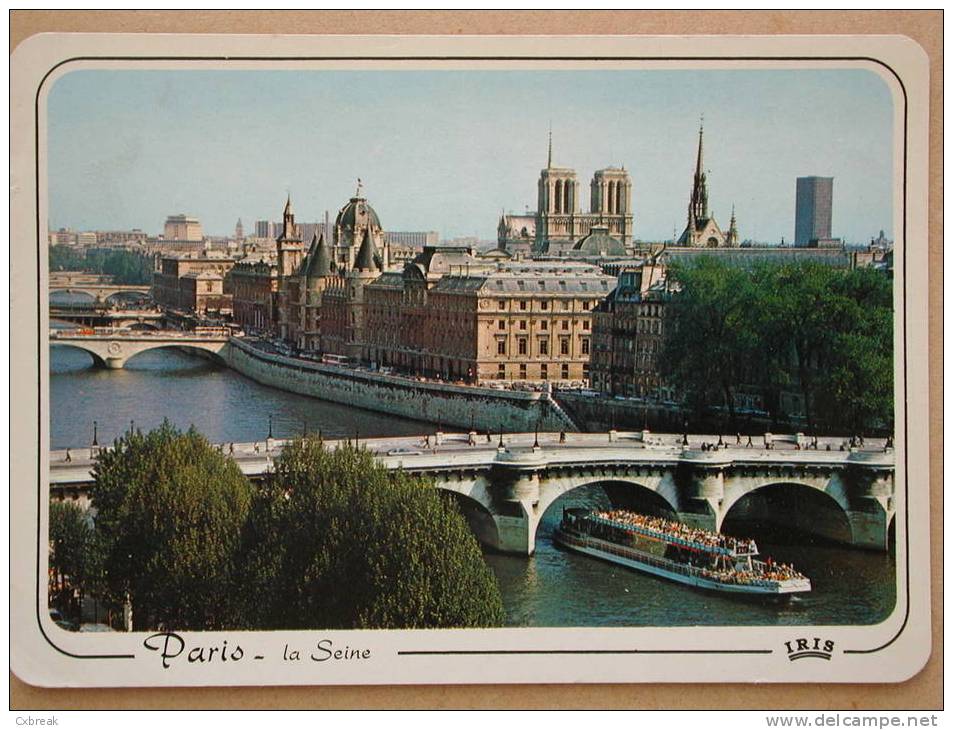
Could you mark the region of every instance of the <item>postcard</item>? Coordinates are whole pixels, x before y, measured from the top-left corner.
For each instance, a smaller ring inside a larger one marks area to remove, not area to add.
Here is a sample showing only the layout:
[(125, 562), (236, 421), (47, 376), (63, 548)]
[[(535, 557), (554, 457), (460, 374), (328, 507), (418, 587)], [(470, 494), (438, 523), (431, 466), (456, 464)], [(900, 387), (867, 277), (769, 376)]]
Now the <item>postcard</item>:
[(12, 56), (12, 443), (11, 520), (12, 670), (27, 683), (53, 687), (668, 682), (902, 682), (921, 670), (931, 650), (927, 399), (927, 59), (917, 43), (900, 36), (579, 37), (285, 36), (40, 34), (22, 43)]

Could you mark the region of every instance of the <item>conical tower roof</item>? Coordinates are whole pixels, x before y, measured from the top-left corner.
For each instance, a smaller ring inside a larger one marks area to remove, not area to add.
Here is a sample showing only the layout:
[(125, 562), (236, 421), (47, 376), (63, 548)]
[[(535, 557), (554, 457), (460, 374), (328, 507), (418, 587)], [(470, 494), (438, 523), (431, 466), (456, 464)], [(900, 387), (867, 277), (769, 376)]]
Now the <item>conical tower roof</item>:
[(372, 271), (378, 269), (375, 259), (377, 255), (377, 251), (371, 234), (370, 227), (364, 229), (364, 236), (358, 253), (355, 262), (355, 268), (359, 270)]
[(329, 275), (331, 270), (331, 264), (330, 255), (324, 240), (323, 231), (319, 238), (315, 232), (309, 252), (306, 274), (307, 278), (314, 278), (323, 277)]

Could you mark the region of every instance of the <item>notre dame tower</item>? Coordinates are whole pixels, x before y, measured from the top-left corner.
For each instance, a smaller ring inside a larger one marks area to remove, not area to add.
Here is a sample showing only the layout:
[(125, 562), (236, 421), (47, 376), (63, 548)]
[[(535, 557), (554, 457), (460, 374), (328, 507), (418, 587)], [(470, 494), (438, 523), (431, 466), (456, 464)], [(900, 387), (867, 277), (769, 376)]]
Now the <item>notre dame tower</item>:
[(580, 212), (579, 187), (575, 169), (552, 166), (552, 136), (550, 132), (547, 166), (541, 171), (538, 186), (538, 199), (534, 253), (538, 255), (560, 255), (571, 249), (575, 243), (587, 235), (593, 226), (607, 226), (609, 235), (615, 237), (625, 245), (631, 244), (633, 225), (631, 179), (626, 169), (609, 167), (595, 172), (590, 185), (589, 213)]

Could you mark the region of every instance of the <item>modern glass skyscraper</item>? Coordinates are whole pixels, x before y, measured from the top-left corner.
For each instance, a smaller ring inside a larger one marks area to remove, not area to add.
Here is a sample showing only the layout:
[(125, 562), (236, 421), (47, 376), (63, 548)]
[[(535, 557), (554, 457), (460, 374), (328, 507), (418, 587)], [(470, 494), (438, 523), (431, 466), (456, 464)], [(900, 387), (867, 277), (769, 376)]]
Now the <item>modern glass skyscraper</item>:
[(795, 246), (803, 247), (811, 245), (811, 241), (822, 241), (831, 239), (832, 197), (833, 177), (797, 177), (796, 190)]

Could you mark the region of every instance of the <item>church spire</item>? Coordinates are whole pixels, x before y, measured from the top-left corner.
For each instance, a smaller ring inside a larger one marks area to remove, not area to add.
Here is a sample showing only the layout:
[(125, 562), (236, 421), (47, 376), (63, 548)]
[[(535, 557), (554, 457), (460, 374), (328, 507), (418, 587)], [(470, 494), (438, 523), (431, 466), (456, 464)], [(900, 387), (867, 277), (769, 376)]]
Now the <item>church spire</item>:
[(702, 115), (700, 123), (696, 168), (695, 172), (696, 176), (703, 174), (703, 130), (704, 118)]
[(548, 139), (548, 148), (547, 169), (552, 169), (552, 129), (550, 124)]
[(703, 150), (703, 116), (699, 130), (697, 155), (692, 194), (689, 207), (689, 222), (708, 219), (708, 200), (707, 177), (704, 171)]
[(739, 242), (739, 236), (737, 226), (735, 211), (735, 207), (733, 204), (729, 228), (726, 238), (726, 246), (738, 246)]

